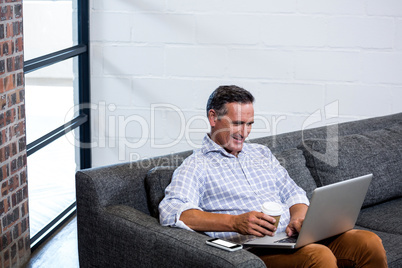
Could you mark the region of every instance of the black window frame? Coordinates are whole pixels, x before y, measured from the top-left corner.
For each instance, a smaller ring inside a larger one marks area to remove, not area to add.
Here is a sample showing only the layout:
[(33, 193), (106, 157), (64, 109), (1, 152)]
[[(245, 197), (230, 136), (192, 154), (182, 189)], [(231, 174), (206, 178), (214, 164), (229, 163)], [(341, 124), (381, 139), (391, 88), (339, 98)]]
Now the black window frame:
[[(89, 10), (89, 0), (77, 0), (78, 45), (32, 59), (24, 62), (24, 74), (26, 74), (71, 58), (78, 57), (78, 83), (79, 107), (81, 107), (77, 116), (70, 121), (48, 133), (27, 145), (27, 157), (48, 145), (52, 142), (73, 130), (79, 128), (79, 140), (81, 145), (89, 145), (91, 140), (90, 117), (90, 109), (88, 104), (90, 103), (90, 62), (89, 57), (90, 53), (89, 38), (90, 29)], [(34, 236), (30, 239), (32, 252), (36, 249), (61, 226), (73, 216), (75, 215), (76, 209), (76, 202), (74, 202)], [(88, 146), (80, 146), (80, 169), (89, 168), (92, 166), (91, 153), (91, 148)]]

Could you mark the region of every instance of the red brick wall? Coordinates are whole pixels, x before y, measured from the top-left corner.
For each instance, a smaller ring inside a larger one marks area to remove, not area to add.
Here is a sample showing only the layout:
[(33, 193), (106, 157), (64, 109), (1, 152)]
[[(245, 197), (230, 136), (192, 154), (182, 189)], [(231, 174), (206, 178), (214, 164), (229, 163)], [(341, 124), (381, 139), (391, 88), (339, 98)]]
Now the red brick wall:
[(0, 0), (0, 162), (0, 232), (0, 267), (20, 267), (27, 261), (30, 255), (29, 230), (28, 205), (28, 196), (26, 164), (27, 160), (26, 149), (25, 124), (25, 101), (23, 63), (22, 0)]

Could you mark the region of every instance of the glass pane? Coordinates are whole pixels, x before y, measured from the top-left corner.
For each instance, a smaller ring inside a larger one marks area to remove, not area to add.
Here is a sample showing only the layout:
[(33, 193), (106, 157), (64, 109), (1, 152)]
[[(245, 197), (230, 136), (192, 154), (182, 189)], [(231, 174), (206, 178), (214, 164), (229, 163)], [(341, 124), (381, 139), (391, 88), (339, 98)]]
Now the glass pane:
[(24, 56), (25, 60), (29, 60), (47, 54), (70, 47), (74, 45), (78, 44), (77, 23), (77, 0), (23, 0), (24, 26)]
[(78, 87), (76, 81), (77, 76), (73, 73), (76, 70), (75, 63), (79, 61), (75, 58), (64, 61), (25, 75), (25, 90), (27, 143), (28, 144), (73, 119), (73, 115), (74, 104), (78, 103), (77, 98)]
[(73, 131), (63, 136), (40, 150), (29, 156), (27, 160), (28, 164), (28, 181), (30, 224), (30, 232), (31, 238), (75, 201), (75, 173), (79, 166), (78, 154), (79, 148), (74, 147), (74, 142)]

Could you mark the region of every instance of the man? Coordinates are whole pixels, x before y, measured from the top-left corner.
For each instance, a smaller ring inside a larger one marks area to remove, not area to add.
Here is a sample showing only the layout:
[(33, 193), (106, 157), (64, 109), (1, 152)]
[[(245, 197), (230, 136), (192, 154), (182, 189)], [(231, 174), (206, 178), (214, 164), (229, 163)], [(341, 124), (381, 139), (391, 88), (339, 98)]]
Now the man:
[[(212, 93), (207, 103), (207, 115), (212, 131), (205, 136), (201, 149), (195, 151), (174, 173), (171, 184), (166, 188), (165, 197), (159, 205), (161, 225), (179, 227), (186, 229), (204, 232), (210, 236), (217, 237), (240, 243), (252, 238), (268, 235), (272, 236), (275, 231), (286, 231), (289, 236), (296, 234), (300, 231), (309, 203), (304, 191), (292, 180), (267, 147), (256, 144), (245, 143), (254, 122), (253, 96), (247, 91), (236, 86), (221, 86)], [(359, 267), (387, 267), (386, 256), (380, 239), (374, 233), (358, 230), (352, 230), (341, 235), (315, 244), (308, 245), (294, 252), (273, 250), (251, 250), (266, 263), (267, 267), (285, 267), (302, 265), (306, 267), (337, 267), (337, 265), (349, 265)], [(261, 205), (268, 201), (280, 203), (284, 209), (277, 230), (274, 226), (275, 219), (261, 212)]]

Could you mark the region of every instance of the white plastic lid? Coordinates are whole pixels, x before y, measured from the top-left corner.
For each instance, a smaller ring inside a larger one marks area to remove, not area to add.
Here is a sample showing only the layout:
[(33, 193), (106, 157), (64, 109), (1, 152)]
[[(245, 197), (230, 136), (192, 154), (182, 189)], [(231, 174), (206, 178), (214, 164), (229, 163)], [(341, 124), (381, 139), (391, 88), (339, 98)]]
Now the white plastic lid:
[(264, 202), (262, 206), (262, 212), (268, 215), (275, 216), (281, 215), (282, 213), (282, 207), (280, 204), (273, 202)]

